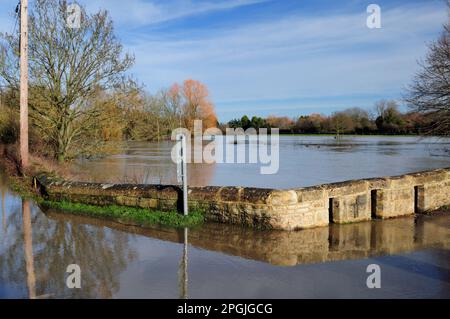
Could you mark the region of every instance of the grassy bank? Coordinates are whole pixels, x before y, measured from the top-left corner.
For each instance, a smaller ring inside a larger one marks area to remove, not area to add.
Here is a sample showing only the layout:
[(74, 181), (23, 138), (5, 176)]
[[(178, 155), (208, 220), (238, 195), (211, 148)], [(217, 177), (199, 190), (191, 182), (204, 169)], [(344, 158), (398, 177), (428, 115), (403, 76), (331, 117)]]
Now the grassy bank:
[(74, 214), (95, 217), (111, 219), (120, 223), (144, 226), (150, 224), (156, 224), (175, 227), (191, 227), (201, 224), (204, 220), (204, 214), (200, 211), (190, 211), (188, 216), (185, 216), (176, 211), (166, 212), (114, 205), (102, 206), (97, 206), (78, 203), (64, 202), (57, 202), (44, 200), (39, 203), (44, 207), (54, 209)]

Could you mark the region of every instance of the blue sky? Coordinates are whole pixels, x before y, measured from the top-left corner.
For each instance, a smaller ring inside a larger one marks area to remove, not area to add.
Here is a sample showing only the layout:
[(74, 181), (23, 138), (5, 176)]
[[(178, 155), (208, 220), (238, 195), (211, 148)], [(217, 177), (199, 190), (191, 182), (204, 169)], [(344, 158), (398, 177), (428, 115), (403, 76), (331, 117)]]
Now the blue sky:
[[(370, 109), (377, 100), (384, 98), (400, 99), (405, 88), (418, 68), (416, 62), (427, 53), (427, 43), (437, 38), (447, 17), (445, 2), (441, 0), (274, 0), (78, 0), (92, 13), (100, 8), (107, 9), (115, 22), (116, 32), (127, 50), (135, 54), (137, 61), (131, 72), (152, 92), (188, 78), (200, 80), (208, 86), (220, 120), (224, 121), (244, 115), (286, 115), (291, 117), (316, 112), (327, 114), (340, 109), (357, 106)], [(0, 31), (11, 31), (13, 27), (12, 14), (18, 0), (0, 0)], [(370, 29), (366, 27), (367, 5), (375, 3), (381, 7), (382, 29)]]

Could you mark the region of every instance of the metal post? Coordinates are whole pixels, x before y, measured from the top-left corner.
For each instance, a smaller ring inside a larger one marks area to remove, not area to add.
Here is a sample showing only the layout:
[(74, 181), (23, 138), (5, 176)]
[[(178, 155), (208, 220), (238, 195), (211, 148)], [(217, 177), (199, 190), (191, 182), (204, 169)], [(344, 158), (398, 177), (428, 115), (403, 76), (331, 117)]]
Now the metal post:
[(182, 184), (183, 190), (183, 209), (184, 215), (188, 215), (188, 199), (187, 176), (187, 154), (186, 135), (182, 134), (177, 135), (177, 140), (180, 148), (178, 153), (180, 156), (178, 163), (177, 171), (178, 179)]

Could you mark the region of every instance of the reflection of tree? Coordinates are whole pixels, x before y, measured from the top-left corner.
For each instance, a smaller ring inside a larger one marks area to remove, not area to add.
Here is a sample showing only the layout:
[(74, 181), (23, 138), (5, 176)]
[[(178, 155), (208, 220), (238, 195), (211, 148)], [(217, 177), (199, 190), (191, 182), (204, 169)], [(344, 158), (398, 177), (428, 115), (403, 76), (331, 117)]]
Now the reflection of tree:
[(6, 230), (7, 232), (6, 224), (6, 220), (5, 203), (5, 192), (4, 188), (1, 188), (1, 199), (2, 203), (1, 204), (2, 218), (2, 222), (3, 236), (6, 236)]
[[(75, 164), (72, 169), (74, 175), (78, 175), (75, 179), (84, 181), (112, 183), (160, 184), (177, 184), (176, 165), (171, 159), (171, 149), (175, 142), (169, 141), (159, 143), (153, 142), (131, 142), (128, 147), (123, 150), (123, 155), (119, 156), (111, 156), (101, 159), (80, 161)], [(197, 163), (199, 164), (192, 163), (188, 165), (188, 182), (190, 186), (205, 186), (210, 185), (215, 173), (215, 164)], [(84, 176), (78, 172), (83, 172)]]
[[(2, 277), (19, 284), (27, 281), (31, 297), (32, 279), (32, 275), (35, 271), (35, 291), (38, 296), (47, 295), (53, 297), (78, 298), (111, 297), (119, 288), (118, 278), (120, 272), (124, 270), (129, 262), (136, 258), (136, 252), (129, 247), (127, 240), (127, 234), (113, 231), (100, 227), (80, 224), (63, 218), (56, 220), (49, 219), (36, 207), (31, 208), (24, 203), (23, 218), (23, 226), (21, 222), (19, 206), (8, 218), (8, 225), (12, 228), (0, 262), (0, 271)], [(66, 269), (69, 264), (78, 264), (81, 269), (81, 289), (70, 289), (66, 287)], [(31, 235), (31, 224), (33, 234)]]

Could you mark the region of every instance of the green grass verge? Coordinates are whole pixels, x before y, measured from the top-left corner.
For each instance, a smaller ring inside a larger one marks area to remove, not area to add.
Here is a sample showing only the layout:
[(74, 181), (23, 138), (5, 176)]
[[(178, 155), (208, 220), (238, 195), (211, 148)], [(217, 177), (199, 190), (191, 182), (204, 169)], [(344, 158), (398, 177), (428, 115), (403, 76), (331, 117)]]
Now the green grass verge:
[(204, 214), (200, 211), (190, 211), (188, 216), (185, 216), (175, 211), (165, 212), (140, 208), (127, 207), (114, 205), (104, 206), (97, 206), (78, 203), (66, 202), (57, 202), (45, 200), (39, 203), (47, 208), (51, 208), (75, 214), (112, 219), (124, 223), (137, 224), (143, 226), (150, 224), (156, 224), (174, 227), (191, 227), (201, 224), (204, 220)]
[(33, 191), (32, 187), (28, 184), (31, 184), (31, 180), (25, 177), (11, 176), (7, 176), (7, 182), (9, 189), (20, 196), (21, 198), (26, 199), (30, 199), (35, 201), (39, 203), (42, 199), (37, 193)]

